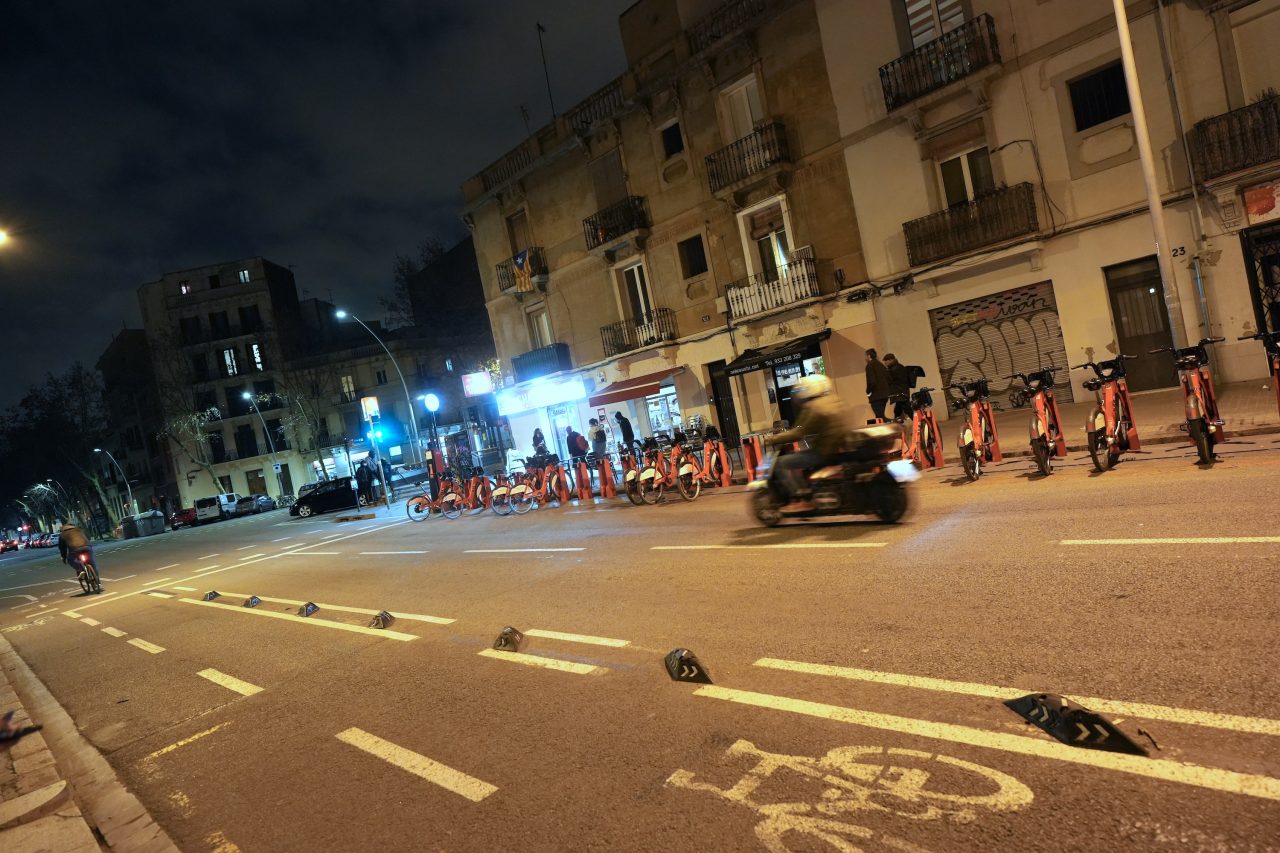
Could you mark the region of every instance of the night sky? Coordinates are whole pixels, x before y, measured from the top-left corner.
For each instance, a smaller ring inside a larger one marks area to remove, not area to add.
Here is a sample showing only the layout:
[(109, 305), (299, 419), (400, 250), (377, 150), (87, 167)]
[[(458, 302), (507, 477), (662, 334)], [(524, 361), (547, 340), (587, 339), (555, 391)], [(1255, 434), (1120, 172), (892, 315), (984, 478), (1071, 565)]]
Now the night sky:
[(389, 295), (395, 254), (413, 254), (423, 237), (462, 238), (460, 184), (525, 137), (519, 106), (527, 105), (535, 131), (550, 115), (534, 22), (542, 21), (555, 103), (561, 112), (621, 72), (625, 66), (616, 18), (634, 0), (365, 0), (339, 3), (322, 0), (146, 0), (5, 0), (0, 18), (0, 225), (12, 238), (0, 251), (0, 406), (9, 405), (31, 383), (80, 359), (91, 366), (121, 324), (140, 326), (135, 289), (165, 272), (257, 254), (293, 267), (302, 296), (332, 297), (377, 318), (377, 295)]

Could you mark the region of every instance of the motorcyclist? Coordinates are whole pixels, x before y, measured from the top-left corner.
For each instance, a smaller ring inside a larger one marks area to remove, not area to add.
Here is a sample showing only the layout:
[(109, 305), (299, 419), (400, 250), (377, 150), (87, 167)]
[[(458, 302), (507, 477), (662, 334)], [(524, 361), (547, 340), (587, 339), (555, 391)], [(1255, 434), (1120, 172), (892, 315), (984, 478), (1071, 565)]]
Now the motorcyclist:
[(89, 539), (83, 531), (70, 520), (66, 520), (61, 528), (58, 545), (60, 556), (65, 564), (72, 565), (82, 552), (87, 552), (91, 561), (96, 565)]
[(803, 512), (813, 510), (807, 472), (822, 467), (826, 461), (844, 450), (851, 428), (851, 424), (829, 378), (821, 373), (803, 377), (791, 388), (791, 400), (800, 406), (794, 428), (766, 437), (766, 446), (780, 445), (808, 439), (808, 449), (786, 454), (775, 463), (775, 468), (790, 501), (781, 508), (781, 512)]

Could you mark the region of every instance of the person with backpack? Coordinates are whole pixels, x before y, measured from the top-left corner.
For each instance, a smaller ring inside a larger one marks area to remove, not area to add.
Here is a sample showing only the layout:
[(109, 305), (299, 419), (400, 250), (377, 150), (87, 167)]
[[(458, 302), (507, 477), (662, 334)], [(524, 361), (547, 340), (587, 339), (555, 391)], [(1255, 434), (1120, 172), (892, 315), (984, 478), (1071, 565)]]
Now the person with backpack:
[(571, 425), (566, 427), (566, 441), (568, 450), (573, 464), (584, 460), (591, 447), (584, 435), (578, 432)]

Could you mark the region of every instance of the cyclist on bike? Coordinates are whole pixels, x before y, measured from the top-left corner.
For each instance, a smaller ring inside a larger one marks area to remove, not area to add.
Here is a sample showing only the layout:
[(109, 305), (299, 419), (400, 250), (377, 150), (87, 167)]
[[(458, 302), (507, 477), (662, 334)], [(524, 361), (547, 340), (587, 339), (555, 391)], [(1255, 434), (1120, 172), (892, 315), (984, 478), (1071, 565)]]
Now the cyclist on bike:
[(60, 530), (60, 536), (58, 545), (60, 556), (65, 564), (72, 565), (82, 552), (88, 552), (90, 561), (96, 565), (89, 539), (83, 531), (71, 521), (67, 520)]
[(781, 508), (781, 512), (805, 512), (813, 509), (807, 472), (823, 467), (826, 462), (844, 450), (851, 431), (851, 424), (829, 378), (824, 375), (817, 374), (801, 378), (792, 388), (791, 400), (800, 405), (796, 425), (791, 429), (770, 436), (765, 439), (766, 446), (786, 444), (808, 438), (809, 448), (782, 456), (775, 464), (781, 480), (788, 494), (789, 503)]

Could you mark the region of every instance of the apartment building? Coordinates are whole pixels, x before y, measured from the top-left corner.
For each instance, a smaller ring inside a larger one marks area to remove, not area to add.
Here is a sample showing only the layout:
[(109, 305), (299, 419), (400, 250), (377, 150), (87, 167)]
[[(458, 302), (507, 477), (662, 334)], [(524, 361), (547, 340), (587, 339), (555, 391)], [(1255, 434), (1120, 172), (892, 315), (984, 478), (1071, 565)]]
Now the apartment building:
[(472, 231), (504, 384), (496, 396), (517, 445), (527, 453), (536, 427), (562, 451), (566, 426), (585, 431), (587, 419), (625, 412), (641, 434), (670, 429), (698, 414), (717, 423), (730, 438), (791, 418), (790, 386), (805, 373), (828, 372), (852, 400), (862, 398), (863, 349), (875, 343), (873, 308), (841, 295), (866, 273), (814, 1), (806, 0), (640, 0), (619, 17), (626, 71), (464, 183), (465, 219)]
[[(1081, 376), (1067, 366), (1120, 352), (1145, 356), (1130, 367), (1130, 388), (1143, 391), (1176, 383), (1169, 360), (1145, 357), (1148, 350), (1171, 343), (1172, 326), (1159, 271), (1111, 0), (871, 0), (859, 3), (819, 0), (817, 9), (845, 158), (881, 340), (904, 362), (923, 365), (928, 386), (985, 375), (1000, 396), (1012, 386), (1006, 374), (1051, 366), (1062, 368), (1060, 397), (1082, 399)], [(1132, 40), (1155, 157), (1181, 316), (1191, 342), (1210, 335), (1228, 338), (1212, 351), (1218, 381), (1256, 378), (1267, 372), (1259, 345), (1235, 340), (1259, 327), (1280, 324), (1280, 66), (1280, 0), (1144, 0), (1128, 3)]]
[(183, 506), (218, 490), (248, 494), (293, 493), (307, 478), (306, 463), (284, 425), (289, 412), (279, 384), (287, 357), (298, 349), (302, 333), (296, 287), (291, 270), (258, 257), (169, 273), (141, 287), (138, 293), (146, 336), (152, 355), (160, 406)]

